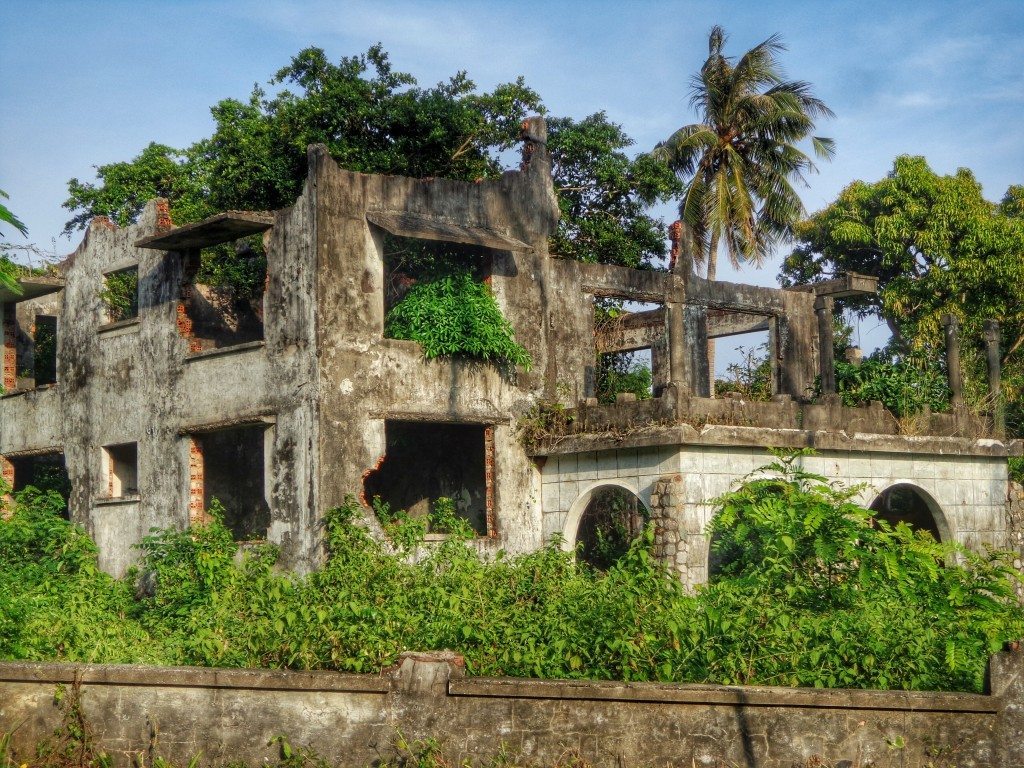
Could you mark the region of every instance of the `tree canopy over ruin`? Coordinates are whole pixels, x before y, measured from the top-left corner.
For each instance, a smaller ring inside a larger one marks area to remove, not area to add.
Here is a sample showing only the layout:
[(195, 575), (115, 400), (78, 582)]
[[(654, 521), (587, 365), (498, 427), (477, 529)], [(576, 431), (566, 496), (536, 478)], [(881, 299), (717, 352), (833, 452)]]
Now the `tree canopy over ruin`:
[[(527, 115), (546, 111), (540, 96), (520, 78), (482, 93), (464, 71), (432, 87), (421, 87), (411, 74), (395, 71), (381, 45), (375, 45), (362, 55), (344, 57), (334, 65), (320, 48), (305, 48), (268, 83), (273, 93), (256, 86), (246, 101), (228, 97), (210, 108), (216, 125), (213, 134), (181, 150), (153, 141), (132, 160), (97, 166), (97, 181), (70, 180), (67, 207), (72, 213), (64, 234), (84, 228), (95, 215), (106, 215), (122, 226), (135, 220), (149, 198), (169, 198), (173, 220), (182, 225), (228, 209), (269, 210), (289, 206), (297, 197), (307, 173), (306, 146), (322, 142), (342, 167), (358, 172), (472, 180), (495, 177), (503, 171), (503, 154), (519, 141), (520, 124)], [(634, 142), (600, 112), (579, 122), (568, 118), (552, 119), (549, 143), (563, 220), (554, 238), (554, 253), (587, 261), (647, 267), (666, 254), (663, 222), (646, 214), (650, 205), (676, 196), (679, 184), (668, 170), (645, 157), (631, 159), (623, 152)]]

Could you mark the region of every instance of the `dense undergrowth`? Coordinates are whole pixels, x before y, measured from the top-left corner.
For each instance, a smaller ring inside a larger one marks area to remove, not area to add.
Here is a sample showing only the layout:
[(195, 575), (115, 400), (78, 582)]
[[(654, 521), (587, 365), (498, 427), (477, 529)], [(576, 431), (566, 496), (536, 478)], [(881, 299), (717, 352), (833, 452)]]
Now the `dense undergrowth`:
[(414, 564), (407, 550), (423, 546), (414, 521), (395, 520), (396, 552), (372, 539), (360, 524), (355, 503), (326, 515), (323, 532), (329, 556), (320, 570), (302, 577), (274, 569), (275, 550), (269, 545), (249, 551), (239, 563), (230, 532), (218, 522), (184, 532), (156, 531), (144, 541), (140, 571), (118, 581), (97, 570), (95, 545), (80, 528), (61, 519), (59, 495), (29, 489), (18, 494), (11, 519), (0, 523), (0, 657), (11, 659), (319, 668), (371, 673), (391, 664), (402, 650), (456, 649), (465, 655), (469, 674), (848, 687), (982, 690), (987, 655), (1024, 634), (1024, 618), (1014, 595), (1015, 573), (1004, 555), (983, 556), (939, 544), (902, 526), (892, 529), (849, 501), (852, 494), (800, 469), (792, 458), (783, 458), (722, 500), (712, 528), (724, 568), (712, 585), (687, 593), (650, 554), (650, 529), (609, 571), (593, 571), (554, 545), (531, 555), (484, 560), (454, 534)]

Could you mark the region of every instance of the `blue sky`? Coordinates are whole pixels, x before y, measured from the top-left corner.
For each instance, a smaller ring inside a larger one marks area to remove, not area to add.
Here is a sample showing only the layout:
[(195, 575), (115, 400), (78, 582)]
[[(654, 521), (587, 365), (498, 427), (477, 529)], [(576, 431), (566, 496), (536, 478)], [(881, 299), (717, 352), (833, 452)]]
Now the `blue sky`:
[[(818, 133), (837, 139), (838, 157), (812, 178), (802, 197), (811, 212), (825, 205), (852, 179), (880, 179), (899, 153), (923, 154), (940, 173), (971, 167), (990, 199), (998, 199), (1010, 184), (1024, 182), (1024, 1), (984, 0), (977, 2), (690, 2), (521, 2), (315, 0), (288, 2), (170, 0), (50, 1), (6, 0), (0, 4), (0, 187), (10, 195), (9, 205), (30, 227), (30, 241), (66, 254), (78, 243), (58, 237), (68, 213), (61, 208), (68, 178), (93, 179), (93, 165), (133, 158), (150, 140), (181, 147), (211, 133), (210, 105), (224, 97), (246, 98), (254, 83), (263, 84), (302, 47), (319, 45), (335, 60), (382, 41), (395, 66), (429, 85), (465, 68), (482, 89), (521, 75), (541, 94), (552, 114), (581, 117), (603, 109), (646, 149), (695, 118), (688, 106), (687, 84), (706, 56), (708, 29), (720, 23), (730, 35), (727, 52), (738, 54), (777, 31), (790, 49), (782, 56), (788, 77), (810, 81), (838, 116), (820, 126)], [(745, 271), (742, 280), (774, 284), (778, 264), (768, 264), (761, 272)]]

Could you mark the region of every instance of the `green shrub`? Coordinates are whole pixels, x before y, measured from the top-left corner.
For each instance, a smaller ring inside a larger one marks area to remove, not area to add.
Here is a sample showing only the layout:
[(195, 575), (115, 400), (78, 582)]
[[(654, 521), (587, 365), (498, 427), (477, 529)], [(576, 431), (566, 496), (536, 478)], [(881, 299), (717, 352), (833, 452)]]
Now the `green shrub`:
[(950, 394), (945, 375), (934, 366), (919, 367), (907, 361), (892, 362), (868, 359), (857, 365), (841, 362), (835, 364), (837, 389), (845, 405), (854, 406), (865, 404), (873, 400), (879, 401), (897, 417), (912, 416), (927, 407), (936, 412), (948, 411)]
[(426, 358), (430, 359), (441, 356), (462, 356), (530, 369), (532, 361), (528, 351), (516, 342), (511, 324), (504, 318), (488, 285), (475, 281), (469, 269), (457, 268), (445, 273), (438, 273), (413, 285), (403, 299), (391, 309), (386, 318), (386, 334), (392, 338), (412, 340), (421, 344)]
[[(787, 685), (981, 690), (988, 655), (1024, 633), (1024, 619), (1014, 593), (1015, 575), (1005, 554), (980, 555), (936, 542), (901, 525), (891, 528), (851, 502), (852, 494), (800, 469), (798, 458), (784, 457), (720, 501), (712, 528), (722, 572), (708, 585), (690, 593), (653, 557), (651, 526), (603, 573), (579, 564), (555, 542), (534, 554), (483, 558), (457, 532), (432, 548), (423, 544), (424, 522), (392, 514), (390, 542), (377, 542), (360, 523), (362, 511), (354, 500), (326, 515), (323, 522), (327, 557), (320, 569), (303, 577), (277, 570), (275, 548), (263, 544), (238, 557), (235, 543), (215, 513), (210, 524), (179, 532), (157, 531), (145, 539), (140, 570), (119, 581), (97, 571), (95, 547), (82, 530), (59, 517), (63, 502), (56, 494), (27, 491), (18, 496), (13, 518), (0, 522), (0, 657), (14, 659), (281, 667), (376, 672), (407, 650), (455, 649), (465, 655), (469, 674)], [(450, 519), (443, 506), (435, 524), (458, 526)]]
[(616, 396), (620, 393), (632, 393), (640, 400), (650, 399), (652, 392), (652, 369), (646, 362), (634, 360), (633, 353), (612, 353), (600, 355), (598, 361), (595, 391), (599, 402), (607, 404), (616, 402)]

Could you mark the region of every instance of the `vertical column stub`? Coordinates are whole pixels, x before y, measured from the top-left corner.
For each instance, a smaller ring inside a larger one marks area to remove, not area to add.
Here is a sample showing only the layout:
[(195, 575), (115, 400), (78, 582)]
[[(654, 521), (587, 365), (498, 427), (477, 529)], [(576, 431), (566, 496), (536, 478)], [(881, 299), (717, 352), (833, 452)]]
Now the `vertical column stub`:
[(815, 299), (814, 308), (817, 316), (818, 326), (820, 383), (822, 395), (832, 395), (837, 393), (834, 359), (834, 330), (833, 326), (834, 300), (827, 296), (819, 296)]
[(1005, 408), (1002, 400), (1001, 389), (1000, 323), (994, 319), (984, 320), (983, 333), (985, 342), (988, 373), (988, 382), (989, 394), (992, 401), (993, 425), (996, 437), (1004, 437), (1006, 428), (1005, 417)]
[(941, 321), (944, 329), (947, 369), (947, 379), (951, 394), (951, 405), (956, 409), (962, 408), (963, 404), (962, 385), (962, 376), (959, 351), (959, 323), (957, 317), (951, 314), (945, 314)]

